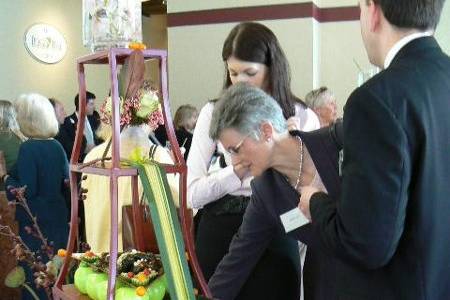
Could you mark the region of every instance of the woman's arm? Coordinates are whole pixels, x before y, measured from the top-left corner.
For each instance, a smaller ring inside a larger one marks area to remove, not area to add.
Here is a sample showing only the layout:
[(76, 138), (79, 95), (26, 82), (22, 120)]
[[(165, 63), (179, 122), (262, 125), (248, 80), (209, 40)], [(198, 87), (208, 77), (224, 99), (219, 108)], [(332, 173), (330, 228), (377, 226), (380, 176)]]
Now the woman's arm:
[(193, 208), (200, 208), (209, 203), (214, 201), (227, 194), (237, 190), (242, 186), (241, 180), (235, 174), (231, 165), (208, 174), (208, 171), (213, 154), (216, 148), (216, 144), (209, 136), (209, 132), (212, 113), (214, 107), (214, 103), (207, 103), (202, 109), (199, 115), (194, 133), (187, 163), (188, 171), (188, 203)]
[(320, 128), (320, 123), (319, 119), (315, 113), (311, 109), (303, 107), (298, 103), (295, 108), (296, 110), (296, 116), (292, 117), (287, 120), (288, 128), (290, 130), (295, 130), (306, 131), (306, 132), (315, 130)]

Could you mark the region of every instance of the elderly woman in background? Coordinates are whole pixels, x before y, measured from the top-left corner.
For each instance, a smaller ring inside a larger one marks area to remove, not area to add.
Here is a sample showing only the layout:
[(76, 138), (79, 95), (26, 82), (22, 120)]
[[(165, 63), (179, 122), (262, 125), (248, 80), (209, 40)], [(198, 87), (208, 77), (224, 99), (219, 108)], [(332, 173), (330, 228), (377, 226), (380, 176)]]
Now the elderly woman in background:
[[(14, 103), (21, 132), (28, 138), (20, 147), (15, 168), (7, 175), (6, 184), (7, 188), (12, 187), (21, 187), (26, 186), (25, 196), (32, 213), (35, 216), (43, 234), (48, 240), (53, 242), (54, 249), (65, 248), (68, 234), (67, 209), (62, 190), (66, 188), (65, 181), (68, 177), (68, 162), (63, 148), (53, 137), (58, 133), (58, 123), (52, 106), (47, 98), (38, 94), (23, 94)], [(21, 206), (16, 206), (16, 218), (19, 223), (19, 234), (32, 251), (39, 251), (41, 246), (40, 241), (28, 233), (26, 227), (33, 227), (30, 219), (26, 212)], [(28, 282), (33, 282), (32, 271), (26, 268)], [(39, 299), (45, 299), (45, 293), (41, 289)], [(23, 293), (23, 299), (32, 299), (28, 293)], [(8, 197), (12, 200), (12, 195), (8, 192)], [(45, 262), (45, 255), (40, 255)]]
[(65, 119), (67, 116), (65, 111), (64, 106), (61, 101), (60, 101), (55, 98), (49, 98), (49, 100), (53, 107), (55, 112), (56, 117), (58, 121), (59, 125), (61, 125), (63, 124)]
[[(20, 131), (19, 126), (16, 120), (16, 113), (12, 104), (8, 101), (4, 100), (0, 100), (0, 187), (0, 212), (2, 225), (9, 225), (17, 234), (17, 227), (14, 220), (15, 216), (15, 208), (8, 205), (3, 178), (11, 169), (17, 160), (20, 144), (26, 139)], [(9, 255), (7, 255), (13, 246), (12, 240), (5, 236), (0, 236), (0, 252), (2, 255), (0, 258), (0, 264), (2, 267), (0, 270), (0, 289), (2, 294), (1, 298), (8, 299), (17, 299), (19, 290), (8, 289), (4, 286), (3, 282), (7, 274), (11, 270), (17, 265), (16, 261), (11, 259)]]
[(305, 97), (305, 101), (309, 108), (311, 108), (318, 116), (320, 121), (321, 127), (325, 127), (330, 125), (336, 121), (337, 117), (337, 108), (335, 96), (327, 87), (321, 87), (311, 91)]
[[(242, 224), (231, 244), (228, 253), (220, 263), (209, 282), (213, 296), (218, 299), (234, 299), (251, 273), (258, 261), (273, 239), (285, 239), (289, 237), (295, 240), (301, 238), (302, 225), (309, 222), (297, 208), (299, 193), (303, 185), (313, 185), (324, 188), (312, 161), (297, 132), (289, 132), (281, 108), (272, 97), (255, 87), (240, 84), (229, 88), (215, 105), (209, 133), (212, 139), (218, 139), (229, 153), (248, 167), (252, 175), (256, 176), (251, 185), (252, 189), (251, 200), (244, 215)], [(278, 299), (299, 299), (292, 292), (293, 286), (285, 284), (286, 294)], [(278, 249), (282, 252), (287, 249)], [(291, 222), (293, 217), (295, 222)]]
[(184, 156), (185, 160), (187, 159), (191, 145), (192, 141), (193, 133), (198, 117), (198, 111), (194, 106), (186, 104), (188, 105), (183, 105), (178, 108), (175, 114), (174, 121), (175, 130), (177, 140), (180, 147), (184, 147), (185, 153), (184, 151)]
[(12, 104), (8, 101), (4, 100), (0, 100), (0, 151), (2, 151), (4, 157), (6, 168), (0, 176), (0, 191), (4, 191), (4, 177), (11, 169), (11, 168), (15, 163), (17, 159), (18, 154), (20, 145), (26, 138), (21, 132), (18, 124), (16, 120), (16, 113)]

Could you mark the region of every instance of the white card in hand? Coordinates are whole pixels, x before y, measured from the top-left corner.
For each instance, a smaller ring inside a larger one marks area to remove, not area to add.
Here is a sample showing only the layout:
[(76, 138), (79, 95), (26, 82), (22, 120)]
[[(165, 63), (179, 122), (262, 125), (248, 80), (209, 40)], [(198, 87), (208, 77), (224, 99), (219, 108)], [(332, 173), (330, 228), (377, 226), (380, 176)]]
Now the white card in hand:
[(284, 227), (286, 233), (288, 233), (308, 223), (309, 223), (309, 221), (303, 214), (298, 207), (295, 208), (279, 216)]

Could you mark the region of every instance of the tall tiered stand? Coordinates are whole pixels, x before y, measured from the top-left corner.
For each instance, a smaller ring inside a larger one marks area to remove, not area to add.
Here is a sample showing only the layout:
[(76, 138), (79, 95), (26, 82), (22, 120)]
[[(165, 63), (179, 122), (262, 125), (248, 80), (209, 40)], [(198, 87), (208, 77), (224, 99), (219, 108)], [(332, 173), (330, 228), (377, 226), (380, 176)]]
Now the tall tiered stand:
[[(88, 297), (80, 294), (73, 285), (65, 284), (65, 279), (68, 272), (72, 253), (76, 248), (76, 243), (78, 232), (78, 211), (79, 193), (77, 183), (78, 173), (93, 174), (110, 177), (111, 221), (109, 269), (109, 274), (107, 300), (113, 300), (117, 271), (118, 237), (118, 178), (122, 176), (131, 176), (133, 212), (136, 232), (136, 241), (138, 250), (143, 249), (144, 243), (142, 233), (142, 214), (139, 210), (138, 183), (138, 173), (135, 168), (120, 166), (120, 123), (118, 77), (118, 65), (123, 64), (126, 58), (131, 54), (132, 50), (121, 48), (111, 48), (111, 49), (82, 57), (77, 60), (80, 102), (78, 114), (80, 120), (84, 120), (86, 116), (86, 83), (84, 65), (89, 64), (108, 64), (110, 71), (112, 105), (112, 160), (105, 164), (91, 163), (78, 164), (83, 136), (85, 122), (78, 122), (73, 152), (70, 161), (70, 172), (71, 202), (72, 206), (70, 228), (66, 259), (53, 290), (54, 299), (89, 299)], [(167, 173), (179, 173), (180, 183), (179, 188), (181, 200), (180, 216), (184, 240), (192, 272), (203, 295), (210, 298), (210, 293), (199, 267), (195, 253), (192, 231), (192, 215), (187, 208), (186, 197), (187, 168), (175, 136), (168, 99), (167, 78), (167, 52), (163, 50), (150, 49), (142, 51), (146, 60), (158, 60), (159, 64), (161, 100), (166, 131), (175, 157), (175, 165), (163, 165)]]

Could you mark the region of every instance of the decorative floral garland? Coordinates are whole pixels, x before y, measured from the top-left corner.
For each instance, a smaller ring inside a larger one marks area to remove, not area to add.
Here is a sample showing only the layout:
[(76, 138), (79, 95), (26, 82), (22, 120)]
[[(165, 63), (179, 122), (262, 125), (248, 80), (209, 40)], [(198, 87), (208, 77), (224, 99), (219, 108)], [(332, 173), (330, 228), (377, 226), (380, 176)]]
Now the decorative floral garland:
[[(151, 130), (155, 130), (159, 125), (163, 125), (164, 121), (159, 100), (159, 92), (151, 86), (148, 81), (144, 81), (143, 87), (138, 91), (134, 97), (125, 99), (125, 101), (121, 96), (119, 101), (120, 115), (120, 126), (122, 127), (127, 125), (134, 126), (145, 124), (149, 125)], [(105, 99), (100, 109), (101, 117), (102, 121), (107, 124), (111, 124), (112, 116), (112, 101), (110, 96)]]
[[(134, 250), (130, 252), (125, 252), (120, 255), (117, 262), (118, 268), (118, 277), (124, 282), (136, 287), (148, 285), (154, 279), (163, 274), (162, 263), (158, 257), (151, 253), (145, 253)], [(84, 265), (88, 266), (97, 271), (107, 273), (108, 271), (108, 267), (109, 253), (102, 253), (98, 255), (90, 251), (87, 251), (80, 257), (81, 261)]]

